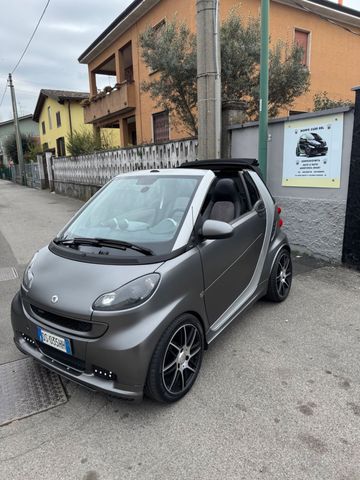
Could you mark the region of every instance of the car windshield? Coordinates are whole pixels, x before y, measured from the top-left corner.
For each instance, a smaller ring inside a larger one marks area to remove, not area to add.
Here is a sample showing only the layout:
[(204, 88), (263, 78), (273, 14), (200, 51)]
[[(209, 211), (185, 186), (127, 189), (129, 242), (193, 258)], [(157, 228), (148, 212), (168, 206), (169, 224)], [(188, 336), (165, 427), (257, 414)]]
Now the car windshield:
[[(141, 249), (146, 249), (156, 255), (163, 255), (171, 252), (184, 219), (201, 178), (200, 176), (178, 175), (158, 175), (153, 174), (117, 177), (105, 187), (56, 239), (60, 243), (71, 246), (71, 239), (77, 239), (76, 248), (85, 250), (93, 247), (86, 245), (86, 239), (103, 239), (102, 243), (108, 250), (107, 254), (120, 255), (141, 255)], [(108, 240), (115, 241), (113, 246)], [(82, 248), (80, 239), (84, 240)]]
[(315, 140), (318, 141), (322, 141), (322, 138), (316, 133), (307, 133), (306, 136), (307, 139), (311, 141)]
[(317, 133), (312, 133), (313, 138), (317, 141), (320, 141), (321, 143), (322, 139)]

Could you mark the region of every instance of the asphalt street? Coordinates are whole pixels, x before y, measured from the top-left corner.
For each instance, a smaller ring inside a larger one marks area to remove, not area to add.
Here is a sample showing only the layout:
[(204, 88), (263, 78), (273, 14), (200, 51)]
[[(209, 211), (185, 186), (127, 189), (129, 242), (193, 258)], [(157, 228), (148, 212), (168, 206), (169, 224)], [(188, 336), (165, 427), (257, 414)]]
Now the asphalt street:
[[(160, 405), (145, 399), (141, 404), (133, 404), (89, 391), (68, 381), (63, 381), (69, 400), (62, 405), (0, 427), (0, 479), (39, 480), (71, 479), (88, 480), (176, 479), (311, 480), (360, 480), (360, 366), (359, 357), (360, 335), (360, 273), (341, 267), (302, 258), (295, 259), (297, 271), (290, 296), (282, 305), (261, 301), (228, 328), (210, 347), (205, 356), (200, 375), (191, 392), (179, 403), (169, 406)], [(9, 310), (12, 297), (18, 289), (23, 268), (36, 249), (47, 243), (82, 204), (76, 200), (0, 181), (0, 267), (15, 267), (20, 278), (0, 282), (0, 366), (23, 357), (13, 345)]]

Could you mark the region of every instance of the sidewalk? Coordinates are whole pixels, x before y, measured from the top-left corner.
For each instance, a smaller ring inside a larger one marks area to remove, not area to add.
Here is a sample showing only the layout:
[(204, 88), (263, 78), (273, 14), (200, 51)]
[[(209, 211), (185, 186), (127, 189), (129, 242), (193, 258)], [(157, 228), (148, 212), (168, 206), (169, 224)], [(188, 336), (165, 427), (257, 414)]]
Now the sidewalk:
[[(69, 401), (57, 407), (0, 427), (0, 478), (15, 480), (130, 480), (149, 479), (264, 480), (358, 480), (360, 469), (360, 273), (316, 262), (311, 268), (300, 259), (302, 266), (294, 280), (292, 291), (287, 301), (278, 305), (261, 301), (227, 329), (210, 347), (205, 355), (201, 373), (191, 392), (178, 404), (166, 406), (146, 401), (136, 405), (95, 393), (64, 380)], [(25, 264), (37, 249), (48, 242), (82, 204), (78, 201), (0, 181), (0, 267), (15, 267), (20, 277)], [(12, 344), (9, 308), (11, 299), (21, 283), (18, 278), (0, 282), (0, 365), (23, 357)]]

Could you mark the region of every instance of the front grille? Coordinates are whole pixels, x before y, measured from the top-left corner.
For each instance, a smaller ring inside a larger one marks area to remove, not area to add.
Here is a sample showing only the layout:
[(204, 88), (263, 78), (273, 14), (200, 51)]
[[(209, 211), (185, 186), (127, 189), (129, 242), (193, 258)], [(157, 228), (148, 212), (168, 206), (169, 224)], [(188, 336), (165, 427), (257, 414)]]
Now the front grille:
[(64, 365), (74, 369), (81, 372), (85, 371), (85, 361), (72, 356), (55, 349), (54, 348), (42, 343), (39, 348), (42, 353), (47, 356)]
[(77, 320), (49, 312), (39, 308), (31, 304), (31, 308), (34, 314), (41, 318), (59, 326), (62, 327), (81, 332), (87, 332), (91, 331), (92, 327), (92, 323), (84, 321)]

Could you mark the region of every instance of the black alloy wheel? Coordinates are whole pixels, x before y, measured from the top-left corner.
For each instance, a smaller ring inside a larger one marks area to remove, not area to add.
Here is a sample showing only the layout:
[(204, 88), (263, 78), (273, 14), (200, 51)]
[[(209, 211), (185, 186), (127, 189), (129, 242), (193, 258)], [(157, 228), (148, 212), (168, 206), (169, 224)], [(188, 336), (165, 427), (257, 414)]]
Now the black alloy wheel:
[(190, 389), (195, 381), (201, 366), (204, 347), (204, 339), (202, 326), (200, 322), (195, 316), (185, 314), (179, 317), (174, 323), (170, 325), (161, 338), (156, 348), (150, 364), (145, 391), (148, 396), (156, 400), (168, 403), (176, 401), (183, 397)]
[(286, 299), (289, 294), (291, 288), (292, 278), (292, 264), (290, 252), (286, 249), (282, 249), (278, 254), (275, 260), (270, 276), (269, 280), (268, 289), (266, 296), (269, 300), (276, 302), (280, 302)]

